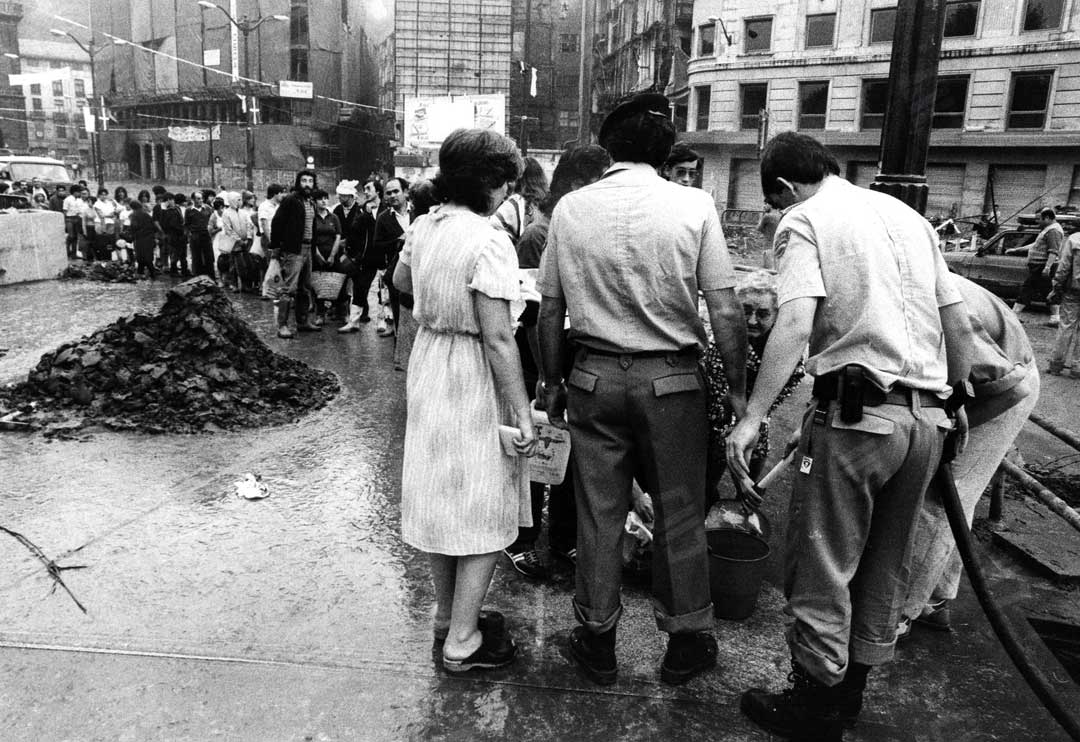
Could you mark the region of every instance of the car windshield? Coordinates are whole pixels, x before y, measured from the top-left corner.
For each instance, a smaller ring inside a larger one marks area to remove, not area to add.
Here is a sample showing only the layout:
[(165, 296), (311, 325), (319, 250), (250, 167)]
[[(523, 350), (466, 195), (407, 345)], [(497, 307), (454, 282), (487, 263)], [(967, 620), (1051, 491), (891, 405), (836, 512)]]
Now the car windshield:
[(36, 177), (48, 182), (71, 182), (71, 177), (63, 165), (50, 163), (36, 163), (10, 162), (6, 167), (14, 180), (20, 180), (29, 181)]

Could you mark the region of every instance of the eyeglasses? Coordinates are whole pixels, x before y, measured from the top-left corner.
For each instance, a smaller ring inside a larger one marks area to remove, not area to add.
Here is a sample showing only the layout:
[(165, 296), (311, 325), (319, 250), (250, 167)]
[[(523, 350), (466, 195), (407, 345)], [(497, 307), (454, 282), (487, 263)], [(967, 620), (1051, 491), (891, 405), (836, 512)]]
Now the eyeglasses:
[(774, 315), (774, 310), (771, 308), (758, 306), (750, 304), (744, 304), (744, 316), (748, 320), (753, 317), (760, 323), (765, 323), (771, 320)]
[(699, 172), (699, 170), (695, 168), (691, 169), (687, 168), (675, 168), (673, 171), (673, 176), (679, 178), (688, 177), (693, 178), (697, 176)]

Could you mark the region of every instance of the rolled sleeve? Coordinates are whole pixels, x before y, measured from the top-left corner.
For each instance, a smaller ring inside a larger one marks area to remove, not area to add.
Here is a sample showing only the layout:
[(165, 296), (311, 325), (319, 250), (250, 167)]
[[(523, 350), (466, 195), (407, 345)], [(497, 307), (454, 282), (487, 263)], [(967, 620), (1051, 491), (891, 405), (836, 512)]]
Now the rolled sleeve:
[(936, 300), (938, 308), (957, 304), (963, 302), (963, 298), (952, 279), (943, 255), (941, 251), (935, 247), (934, 251), (935, 255), (934, 261), (936, 274)]
[(480, 292), (492, 298), (518, 301), (521, 295), (516, 252), (508, 236), (503, 233), (497, 233), (493, 231), (492, 236), (480, 247), (471, 282), (467, 285), (470, 290)]
[(827, 296), (822, 275), (817, 245), (812, 236), (812, 229), (808, 222), (794, 215), (788, 215), (780, 222), (774, 242), (774, 250), (779, 267), (778, 286), (778, 305), (800, 298), (821, 298)]
[(561, 280), (558, 260), (559, 248), (559, 234), (561, 223), (560, 212), (557, 207), (549, 228), (547, 243), (540, 258), (539, 271), (536, 286), (538, 292), (543, 296), (559, 299), (564, 297)]
[(702, 242), (697, 265), (697, 276), (698, 286), (701, 291), (709, 291), (730, 288), (736, 286), (736, 278), (734, 269), (715, 207), (710, 204), (702, 232)]

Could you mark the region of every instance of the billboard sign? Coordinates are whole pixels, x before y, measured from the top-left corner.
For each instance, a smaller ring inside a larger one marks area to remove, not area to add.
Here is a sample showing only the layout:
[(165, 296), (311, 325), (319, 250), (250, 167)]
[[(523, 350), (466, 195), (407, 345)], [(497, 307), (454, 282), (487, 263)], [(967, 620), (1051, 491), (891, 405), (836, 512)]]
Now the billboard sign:
[(279, 83), (279, 95), (284, 98), (305, 99), (310, 100), (314, 98), (313, 89), (313, 83), (297, 81), (281, 80)]
[(446, 97), (405, 97), (404, 144), (406, 148), (438, 147), (449, 133), (460, 128), (485, 128), (504, 134), (506, 129), (505, 95), (501, 94), (469, 95)]

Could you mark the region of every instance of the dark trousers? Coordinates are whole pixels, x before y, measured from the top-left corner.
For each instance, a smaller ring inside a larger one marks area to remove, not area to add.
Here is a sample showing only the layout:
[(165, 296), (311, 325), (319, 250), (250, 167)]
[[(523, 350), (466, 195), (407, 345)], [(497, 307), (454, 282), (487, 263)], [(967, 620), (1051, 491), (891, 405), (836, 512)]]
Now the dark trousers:
[(1045, 301), (1047, 296), (1050, 292), (1050, 278), (1041, 276), (1046, 264), (1042, 263), (1027, 264), (1028, 275), (1021, 287), (1017, 300), (1021, 304), (1028, 305), (1035, 301)]
[(192, 272), (196, 275), (205, 275), (213, 279), (215, 278), (214, 261), (214, 252), (209, 234), (192, 234), (190, 243)]
[(66, 244), (68, 257), (73, 258), (77, 257), (79, 236), (82, 229), (81, 218), (77, 217), (65, 217)]
[(613, 628), (621, 615), (622, 537), (625, 520), (631, 505), (632, 482), (635, 478), (652, 497), (655, 515), (652, 579), (655, 618), (660, 629), (669, 633), (711, 630), (713, 622), (704, 524), (705, 462), (707, 431), (704, 382), (695, 354), (659, 356), (603, 355), (581, 349), (569, 378), (568, 417), (575, 454), (573, 471), (577, 500), (577, 565), (574, 603), (576, 618), (592, 632), (601, 633)]
[[(575, 547), (577, 520), (575, 497), (572, 472), (573, 458), (572, 454), (565, 480), (557, 485), (552, 485), (548, 494), (548, 524), (549, 546), (564, 553)], [(517, 540), (507, 549), (513, 553), (534, 549), (541, 530), (545, 485), (533, 482), (531, 486), (531, 509), (533, 526), (519, 527)], [(524, 328), (519, 328), (514, 338), (521, 358), (524, 377), (529, 398), (533, 401), (538, 378), (538, 371), (529, 346)]]
[(174, 272), (178, 269), (185, 274), (189, 273), (187, 254), (187, 244), (183, 234), (176, 234), (167, 236), (167, 243), (169, 251), (169, 268), (170, 272)]
[(369, 316), (368, 298), (371, 286), (374, 280), (377, 275), (378, 269), (371, 266), (362, 266), (349, 274), (353, 282), (353, 291), (352, 302), (354, 305), (362, 308), (362, 316), (366, 317)]
[(155, 244), (155, 239), (151, 237), (149, 238), (136, 239), (134, 243), (134, 251), (137, 271), (140, 276), (145, 269), (152, 278), (157, 275), (158, 271), (153, 261)]

